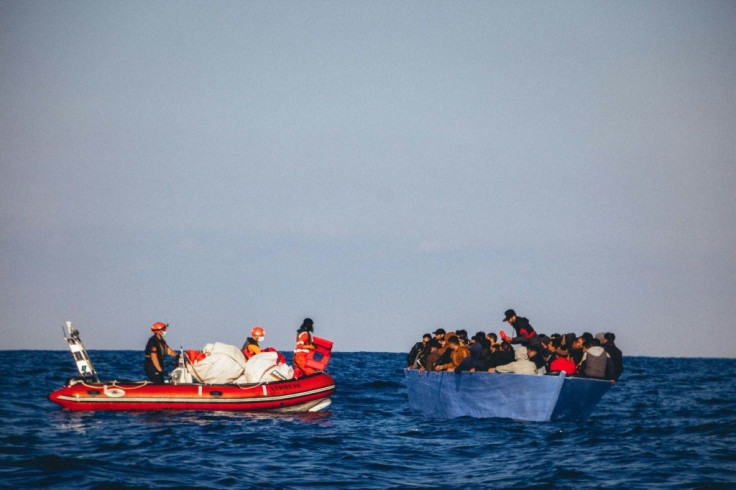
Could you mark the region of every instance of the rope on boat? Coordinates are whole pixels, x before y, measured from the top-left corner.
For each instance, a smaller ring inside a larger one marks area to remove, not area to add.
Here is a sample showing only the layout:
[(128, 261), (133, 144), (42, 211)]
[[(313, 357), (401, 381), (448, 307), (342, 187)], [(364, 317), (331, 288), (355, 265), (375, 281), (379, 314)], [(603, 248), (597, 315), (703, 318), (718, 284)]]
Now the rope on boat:
[(267, 384), (267, 382), (262, 381), (257, 384), (253, 385), (241, 384), (236, 384), (237, 387), (243, 390), (247, 389), (256, 388), (257, 388), (263, 385)]
[[(119, 383), (116, 379), (108, 383), (100, 382), (101, 385), (114, 387), (125, 391), (125, 389), (132, 390), (141, 388), (152, 383), (149, 381), (142, 381), (138, 383), (138, 386), (131, 386), (124, 389)], [(99, 387), (99, 385), (97, 386), (90, 385), (83, 381), (79, 383), (88, 388), (95, 389)]]

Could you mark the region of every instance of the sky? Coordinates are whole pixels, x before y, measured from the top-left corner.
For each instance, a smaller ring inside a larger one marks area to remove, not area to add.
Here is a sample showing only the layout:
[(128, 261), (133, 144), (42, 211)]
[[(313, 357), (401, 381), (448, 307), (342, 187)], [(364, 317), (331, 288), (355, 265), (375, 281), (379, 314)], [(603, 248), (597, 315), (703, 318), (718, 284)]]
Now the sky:
[(625, 355), (736, 358), (736, 2), (664, 1), (641, 2), (525, 1), (85, 2), (1, 1), (0, 10), (0, 349), (66, 349), (61, 327), (71, 319), (89, 349), (144, 349), (153, 321), (170, 323), (167, 339), (172, 347), (197, 348), (214, 341), (240, 345), (254, 325), (264, 326), (267, 344), (289, 351), (303, 317), (315, 320), (315, 335), (333, 340), (336, 351), (407, 352), (423, 333), (440, 328), (499, 332), (504, 310), (512, 307), (541, 333), (614, 332)]

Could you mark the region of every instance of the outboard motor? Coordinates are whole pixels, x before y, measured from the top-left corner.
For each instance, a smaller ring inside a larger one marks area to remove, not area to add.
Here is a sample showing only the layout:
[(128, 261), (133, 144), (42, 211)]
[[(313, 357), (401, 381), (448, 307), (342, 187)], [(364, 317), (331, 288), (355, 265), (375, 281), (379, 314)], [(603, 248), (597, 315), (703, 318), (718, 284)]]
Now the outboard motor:
[(191, 384), (193, 380), (192, 374), (188, 370), (186, 366), (186, 354), (182, 351), (179, 356), (179, 361), (177, 367), (171, 371), (170, 375), (171, 383), (176, 385), (181, 384)]

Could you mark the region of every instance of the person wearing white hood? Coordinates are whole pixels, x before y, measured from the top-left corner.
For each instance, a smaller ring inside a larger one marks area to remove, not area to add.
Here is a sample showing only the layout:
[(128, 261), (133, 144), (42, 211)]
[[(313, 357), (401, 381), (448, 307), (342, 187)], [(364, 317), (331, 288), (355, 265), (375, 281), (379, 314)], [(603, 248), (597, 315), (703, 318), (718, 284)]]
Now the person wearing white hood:
[(508, 364), (502, 365), (489, 369), (490, 372), (505, 373), (528, 374), (537, 374), (537, 371), (535, 363), (529, 360), (527, 347), (521, 346), (516, 349), (514, 354), (515, 356), (515, 361)]

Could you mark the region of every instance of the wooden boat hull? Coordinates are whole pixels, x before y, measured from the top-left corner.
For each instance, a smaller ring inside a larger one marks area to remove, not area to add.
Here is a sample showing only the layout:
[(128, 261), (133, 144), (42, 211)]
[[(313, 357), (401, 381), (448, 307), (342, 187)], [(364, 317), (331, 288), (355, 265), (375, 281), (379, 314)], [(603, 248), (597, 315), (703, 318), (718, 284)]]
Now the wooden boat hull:
[(427, 415), (440, 418), (449, 418), (465, 416), (484, 418), (498, 417), (529, 421), (574, 420), (586, 420), (599, 401), (612, 385), (610, 381), (563, 376), (543, 376), (478, 372), (474, 373), (464, 372), (457, 374), (451, 371), (435, 372), (420, 372), (416, 370), (404, 369), (409, 403), (412, 410)]
[(149, 411), (154, 410), (261, 411), (291, 412), (302, 411), (316, 411), (326, 408), (330, 403), (330, 396), (334, 393), (336, 386), (333, 378), (324, 372), (301, 378), (276, 382), (242, 385), (168, 384), (158, 385), (143, 381), (139, 382), (95, 382), (71, 380), (68, 385), (50, 394), (49, 399), (68, 410), (136, 410)]

